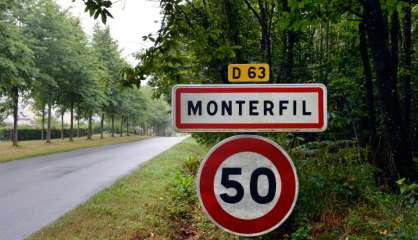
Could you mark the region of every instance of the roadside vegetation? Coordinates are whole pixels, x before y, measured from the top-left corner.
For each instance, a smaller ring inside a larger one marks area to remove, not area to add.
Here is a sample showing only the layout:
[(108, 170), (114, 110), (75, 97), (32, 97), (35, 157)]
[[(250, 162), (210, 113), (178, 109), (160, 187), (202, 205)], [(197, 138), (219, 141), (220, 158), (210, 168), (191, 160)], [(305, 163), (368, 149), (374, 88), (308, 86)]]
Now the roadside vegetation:
[(86, 138), (76, 138), (71, 142), (64, 140), (59, 139), (54, 141), (50, 144), (45, 144), (45, 142), (41, 140), (36, 140), (24, 141), (20, 143), (18, 147), (11, 147), (10, 143), (6, 142), (0, 143), (0, 163), (32, 157), (41, 156), (56, 153), (71, 151), (86, 148), (102, 146), (123, 143), (131, 142), (141, 140), (147, 138), (147, 136), (133, 135), (128, 136), (118, 137), (111, 138), (109, 134), (106, 134), (102, 140), (99, 135), (93, 135), (91, 140), (87, 140)]
[[(401, 191), (400, 195), (392, 193), (387, 189), (381, 189), (375, 184), (374, 177), (376, 168), (359, 158), (359, 152), (353, 141), (337, 141), (301, 145), (291, 151), (291, 155), (297, 168), (300, 184), (300, 190), (297, 204), (290, 218), (277, 231), (254, 239), (286, 239), (293, 240), (314, 239), (329, 240), (340, 239), (365, 239), (370, 240), (377, 239), (415, 239), (418, 235), (418, 229), (416, 225), (418, 221), (418, 184), (412, 184), (408, 185), (402, 180), (397, 183)], [(170, 216), (175, 218), (178, 225), (177, 229), (187, 228), (190, 235), (186, 239), (235, 239), (231, 234), (220, 235), (207, 220), (205, 215), (200, 208), (197, 200), (194, 179), (203, 155), (190, 154), (185, 160), (180, 171), (178, 171), (170, 188), (172, 199), (171, 207), (172, 211)], [(287, 143), (285, 138), (272, 138), (283, 146)], [(360, 154), (366, 154), (366, 150), (362, 149)]]
[[(54, 223), (31, 236), (30, 239), (168, 239), (203, 239), (238, 239), (237, 237), (224, 232), (210, 222), (200, 208), (196, 194), (195, 177), (198, 167), (208, 148), (198, 144), (191, 137), (178, 145), (153, 159), (127, 177), (122, 179), (87, 202), (65, 215)], [(328, 144), (325, 146), (313, 144), (303, 145), (293, 150), (292, 156), (297, 167), (301, 186), (298, 202), (293, 213), (287, 222), (277, 231), (255, 239), (287, 239), (291, 240), (314, 239), (359, 239), (376, 240), (403, 239), (408, 240), (415, 239), (418, 234), (416, 224), (418, 217), (417, 185), (408, 185), (403, 182), (398, 183), (402, 191), (401, 195), (380, 190), (375, 184), (373, 178), (374, 167), (367, 163), (358, 161), (357, 151), (352, 142), (343, 141)], [(284, 139), (275, 139), (280, 142)]]

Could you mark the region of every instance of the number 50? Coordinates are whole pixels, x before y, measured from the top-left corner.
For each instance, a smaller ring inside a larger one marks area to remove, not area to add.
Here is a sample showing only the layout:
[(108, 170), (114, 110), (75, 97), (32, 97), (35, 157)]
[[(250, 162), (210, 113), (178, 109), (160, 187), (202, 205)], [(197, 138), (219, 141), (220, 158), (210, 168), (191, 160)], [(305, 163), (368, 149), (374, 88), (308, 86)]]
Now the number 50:
[[(268, 168), (262, 167), (254, 170), (251, 175), (250, 182), (250, 195), (254, 201), (260, 204), (266, 204), (270, 202), (274, 199), (276, 191), (276, 180), (273, 171)], [(221, 194), (220, 196), (223, 201), (227, 203), (234, 204), (239, 202), (243, 199), (244, 195), (244, 189), (240, 182), (228, 178), (232, 175), (242, 175), (242, 168), (223, 168), (222, 171), (221, 183), (224, 187), (228, 188), (232, 188), (236, 190), (236, 194), (232, 196), (225, 193)], [(268, 193), (264, 196), (260, 196), (258, 189), (258, 178), (263, 175), (266, 176), (268, 180)]]

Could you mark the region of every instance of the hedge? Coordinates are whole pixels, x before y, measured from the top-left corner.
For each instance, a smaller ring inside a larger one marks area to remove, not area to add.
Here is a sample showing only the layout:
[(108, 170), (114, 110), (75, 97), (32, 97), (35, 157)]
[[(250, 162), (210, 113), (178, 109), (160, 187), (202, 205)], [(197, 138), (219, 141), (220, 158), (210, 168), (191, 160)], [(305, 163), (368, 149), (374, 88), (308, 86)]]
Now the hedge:
[[(42, 130), (40, 129), (34, 129), (24, 128), (22, 129), (18, 129), (18, 139), (19, 141), (32, 140), (40, 140), (42, 135)], [(0, 129), (0, 140), (4, 141), (9, 140), (11, 140), (12, 134), (12, 129)], [(51, 138), (53, 139), (60, 138), (61, 136), (61, 129), (51, 129)], [(88, 130), (81, 127), (80, 132), (80, 136), (87, 136)], [(70, 130), (68, 129), (64, 129), (64, 137), (68, 138), (70, 134)], [(77, 135), (77, 129), (73, 129), (73, 136), (76, 137)], [(46, 135), (46, 131), (45, 129), (44, 136), (45, 137)]]
[[(42, 135), (42, 130), (33, 128), (18, 128), (18, 141), (33, 140), (40, 140)], [(11, 141), (12, 135), (12, 129), (8, 128), (0, 128), (0, 141)], [(56, 139), (61, 137), (61, 129), (51, 129), (51, 138)], [(80, 128), (80, 137), (87, 136), (88, 132), (88, 128)], [(64, 129), (64, 137), (67, 138), (69, 137), (70, 131), (69, 129)], [(100, 127), (93, 127), (93, 134), (100, 133)], [(77, 128), (73, 128), (73, 137), (77, 137)], [(104, 132), (111, 132), (111, 129), (105, 127)], [(121, 129), (115, 129), (115, 134), (119, 134)], [(129, 133), (135, 133), (131, 128)], [(44, 137), (46, 136), (46, 130), (45, 128)]]

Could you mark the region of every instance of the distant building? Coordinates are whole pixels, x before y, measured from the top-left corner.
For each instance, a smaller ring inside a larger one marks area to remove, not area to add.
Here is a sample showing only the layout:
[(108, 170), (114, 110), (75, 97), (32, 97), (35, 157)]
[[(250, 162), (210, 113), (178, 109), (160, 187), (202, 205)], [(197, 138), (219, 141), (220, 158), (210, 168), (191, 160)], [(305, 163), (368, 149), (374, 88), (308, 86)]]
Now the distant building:
[[(18, 124), (21, 125), (34, 126), (34, 128), (37, 124), (35, 120), (36, 116), (32, 108), (32, 103), (33, 102), (30, 101), (26, 102), (22, 102), (19, 104), (18, 119)], [(13, 125), (13, 115), (9, 115), (4, 121), (5, 124), (11, 126)]]
[[(23, 125), (33, 127), (40, 127), (39, 121), (36, 121), (37, 117), (38, 118), (32, 106), (33, 106), (33, 101), (31, 100), (27, 100), (29, 101), (22, 102), (22, 100), (19, 104), (18, 119), (18, 125)], [(13, 116), (11, 113), (3, 122), (8, 126), (12, 126), (13, 124)], [(67, 110), (67, 112), (64, 116), (64, 123), (66, 124), (70, 124), (70, 115)], [(60, 116), (57, 109), (52, 109), (52, 116), (60, 120)], [(93, 120), (97, 120), (96, 116), (95, 118), (94, 116)], [(47, 117), (46, 115), (45, 118)]]

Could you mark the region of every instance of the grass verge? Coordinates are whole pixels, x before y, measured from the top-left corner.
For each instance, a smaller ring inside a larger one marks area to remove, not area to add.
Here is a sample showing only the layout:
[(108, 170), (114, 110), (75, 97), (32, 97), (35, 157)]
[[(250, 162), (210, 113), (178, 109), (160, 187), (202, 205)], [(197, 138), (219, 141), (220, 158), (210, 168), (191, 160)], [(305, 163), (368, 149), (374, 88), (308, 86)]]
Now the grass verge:
[(100, 139), (100, 137), (95, 135), (92, 140), (87, 140), (86, 137), (78, 138), (74, 138), (74, 142), (69, 142), (68, 139), (63, 140), (59, 139), (53, 139), (51, 144), (47, 144), (42, 140), (25, 141), (19, 142), (19, 146), (13, 147), (10, 142), (4, 142), (0, 143), (0, 163), (21, 159), (45, 155), (62, 152), (70, 151), (85, 148), (109, 145), (120, 143), (124, 143), (136, 141), (146, 138), (145, 136), (140, 136), (136, 135), (120, 137), (118, 136), (113, 138), (106, 134), (104, 139)]

